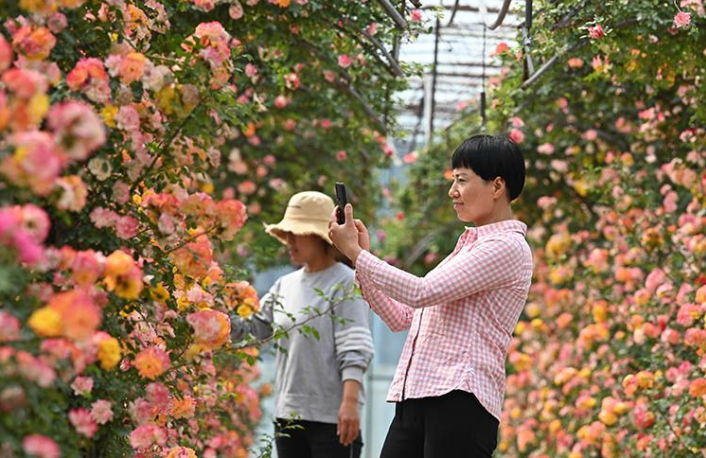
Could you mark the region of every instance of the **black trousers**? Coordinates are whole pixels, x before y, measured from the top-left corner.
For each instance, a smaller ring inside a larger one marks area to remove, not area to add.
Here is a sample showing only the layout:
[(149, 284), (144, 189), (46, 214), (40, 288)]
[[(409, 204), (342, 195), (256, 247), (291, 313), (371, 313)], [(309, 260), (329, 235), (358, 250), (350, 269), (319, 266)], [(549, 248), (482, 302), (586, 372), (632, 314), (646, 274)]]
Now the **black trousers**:
[(462, 391), (453, 391), (442, 396), (417, 399), (410, 399), (397, 403), (395, 415), (386, 438), (380, 458), (472, 458), (491, 457), (496, 447), (499, 422), (484, 408), (473, 394)]
[(278, 458), (360, 458), (363, 444), (360, 434), (350, 446), (342, 446), (336, 433), (337, 425), (335, 424), (298, 420), (291, 420), (275, 419), (275, 442)]

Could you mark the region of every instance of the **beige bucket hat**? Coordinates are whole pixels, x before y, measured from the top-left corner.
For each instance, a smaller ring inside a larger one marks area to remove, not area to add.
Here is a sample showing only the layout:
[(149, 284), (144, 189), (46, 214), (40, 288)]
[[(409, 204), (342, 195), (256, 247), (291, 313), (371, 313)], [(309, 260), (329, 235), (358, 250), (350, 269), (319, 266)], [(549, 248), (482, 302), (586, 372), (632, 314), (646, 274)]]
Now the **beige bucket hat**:
[(276, 224), (265, 225), (265, 231), (286, 245), (286, 233), (292, 233), (298, 235), (318, 235), (329, 244), (333, 244), (328, 235), (328, 225), (332, 213), (335, 207), (333, 200), (325, 194), (314, 191), (307, 191), (298, 193), (291, 197), (282, 220)]

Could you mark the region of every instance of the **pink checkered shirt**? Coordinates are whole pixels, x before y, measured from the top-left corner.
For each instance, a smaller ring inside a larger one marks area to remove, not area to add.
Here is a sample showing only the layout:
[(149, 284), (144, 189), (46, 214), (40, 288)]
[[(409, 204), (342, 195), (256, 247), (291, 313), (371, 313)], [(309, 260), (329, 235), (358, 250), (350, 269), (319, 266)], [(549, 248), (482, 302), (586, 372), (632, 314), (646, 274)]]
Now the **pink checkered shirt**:
[(387, 398), (390, 403), (407, 399), (439, 396), (454, 390), (462, 390), (474, 394), (489, 413), (500, 420), (506, 382), (505, 365), (507, 351), (513, 332), (527, 299), (532, 277), (532, 253), (525, 239), (527, 226), (518, 220), (509, 220), (474, 228), (466, 228), (452, 253), (424, 277), (420, 278), (389, 265), (367, 251), (361, 252), (356, 262), (356, 274), (365, 299), (392, 331), (409, 331)]

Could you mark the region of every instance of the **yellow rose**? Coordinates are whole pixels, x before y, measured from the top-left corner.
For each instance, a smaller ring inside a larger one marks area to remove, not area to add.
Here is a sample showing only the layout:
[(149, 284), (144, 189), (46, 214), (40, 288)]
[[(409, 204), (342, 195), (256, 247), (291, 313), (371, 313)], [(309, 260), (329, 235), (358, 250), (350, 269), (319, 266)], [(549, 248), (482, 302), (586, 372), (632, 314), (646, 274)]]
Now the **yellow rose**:
[(103, 119), (105, 123), (108, 127), (115, 128), (116, 126), (115, 117), (119, 114), (119, 109), (114, 105), (107, 105), (101, 110), (100, 114)]
[(48, 307), (43, 307), (33, 312), (28, 321), (29, 327), (37, 334), (44, 337), (55, 337), (61, 334), (62, 325), (60, 313), (55, 309)]
[(160, 282), (157, 286), (151, 289), (150, 294), (151, 298), (155, 301), (163, 305), (165, 304), (170, 297), (169, 293), (164, 286), (164, 284)]
[(105, 370), (111, 370), (117, 366), (122, 357), (120, 345), (116, 338), (110, 337), (103, 340), (98, 343), (98, 349), (97, 356), (100, 362), (100, 366)]
[(239, 305), (236, 311), (236, 312), (240, 317), (244, 318), (248, 318), (252, 315), (253, 311), (253, 309), (247, 305), (246, 304), (243, 304)]
[(132, 257), (126, 253), (120, 250), (116, 250), (106, 258), (105, 265), (105, 273), (106, 277), (113, 276), (125, 275), (132, 269), (134, 262)]

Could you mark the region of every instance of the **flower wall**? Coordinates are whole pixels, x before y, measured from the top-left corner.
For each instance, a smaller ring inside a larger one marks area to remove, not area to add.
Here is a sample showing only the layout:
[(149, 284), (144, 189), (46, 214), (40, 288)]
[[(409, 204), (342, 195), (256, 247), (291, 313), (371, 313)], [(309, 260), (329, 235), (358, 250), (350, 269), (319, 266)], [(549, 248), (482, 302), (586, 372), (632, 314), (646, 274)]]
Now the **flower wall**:
[[(551, 457), (697, 456), (706, 446), (706, 320), (706, 86), (706, 14), (701, 0), (676, 2), (637, 0), (594, 2), (535, 2), (532, 56), (536, 69), (556, 55), (556, 61), (536, 82), (524, 85), (523, 50), (504, 43), (495, 51), (504, 68), (499, 77), (490, 80), (488, 131), (508, 133), (525, 151), (529, 177), (523, 197), (514, 206), (517, 216), (526, 222), (536, 258), (533, 289), (509, 350), (507, 390), (498, 449), (498, 456)], [(426, 271), (450, 250), (463, 227), (456, 221), (447, 194), (451, 153), (463, 138), (482, 131), (478, 112), (469, 107), (455, 126), (419, 157), (411, 170), (411, 182), (395, 194), (401, 212), (388, 226), (379, 246), (402, 265), (420, 272)]]
[(272, 244), (260, 243), (262, 222), (279, 217), (290, 194), (306, 188), (327, 190), (334, 176), (357, 185), (361, 209), (372, 209), (373, 200), (363, 198), (367, 178), (392, 152), (385, 138), (391, 93), (405, 85), (380, 50), (401, 35), (378, 6), (362, 3), (299, 0), (239, 1), (19, 0), (0, 4), (0, 279), (0, 455), (5, 456), (214, 456), (243, 457), (254, 448), (252, 430), (261, 418), (259, 399), (269, 391), (267, 384), (256, 389), (258, 349), (230, 342), (230, 315), (250, 316), (260, 306), (245, 267), (274, 263)]

